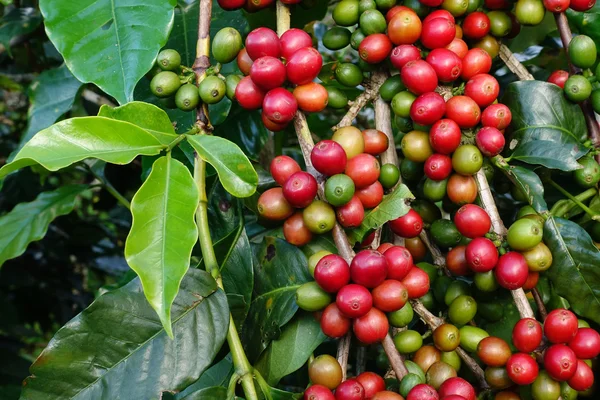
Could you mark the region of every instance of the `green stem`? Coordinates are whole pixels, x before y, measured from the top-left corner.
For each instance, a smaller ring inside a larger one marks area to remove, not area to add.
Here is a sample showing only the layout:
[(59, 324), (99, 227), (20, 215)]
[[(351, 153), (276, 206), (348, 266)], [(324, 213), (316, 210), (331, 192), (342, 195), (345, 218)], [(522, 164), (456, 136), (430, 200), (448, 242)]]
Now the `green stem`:
[(99, 181), (101, 186), (107, 191), (122, 205), (128, 209), (131, 209), (131, 204), (129, 200), (128, 200), (121, 194), (107, 181), (102, 177), (93, 171), (93, 169), (86, 165), (89, 172)]
[[(194, 178), (200, 193), (200, 199), (196, 215), (196, 221), (198, 229), (199, 240), (206, 270), (215, 278), (219, 287), (223, 290), (223, 285), (220, 273), (218, 262), (215, 255), (208, 222), (208, 201), (206, 191), (206, 182), (205, 178), (206, 168), (206, 163), (196, 154), (194, 169)], [(258, 400), (256, 389), (253, 380), (253, 369), (246, 356), (238, 333), (233, 319), (230, 313), (229, 328), (227, 338), (236, 372), (241, 379), (242, 386), (247, 400)]]
[(589, 215), (593, 220), (600, 221), (600, 214), (598, 214), (592, 210), (584, 204), (576, 197), (571, 194), (555, 182), (553, 180), (549, 180), (550, 184), (561, 193), (572, 201)]
[[(181, 142), (186, 138), (185, 134), (180, 134), (177, 138), (172, 141), (167, 147), (166, 151), (169, 152), (170, 152)], [(191, 129), (190, 133), (192, 131)]]
[[(556, 217), (562, 217), (570, 213), (579, 206), (570, 200), (560, 200), (554, 205), (550, 211), (551, 214)], [(598, 192), (596, 188), (591, 188), (575, 196), (578, 200), (582, 202), (586, 201), (595, 196)], [(568, 216), (565, 218), (569, 218)], [(574, 212), (577, 213), (577, 211)]]

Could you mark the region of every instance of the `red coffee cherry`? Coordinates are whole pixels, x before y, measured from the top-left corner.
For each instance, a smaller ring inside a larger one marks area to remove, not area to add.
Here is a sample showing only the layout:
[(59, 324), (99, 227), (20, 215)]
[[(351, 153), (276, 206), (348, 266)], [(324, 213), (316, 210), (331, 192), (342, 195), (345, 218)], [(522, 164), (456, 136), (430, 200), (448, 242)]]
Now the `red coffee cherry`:
[(522, 318), (515, 325), (512, 332), (512, 341), (514, 346), (520, 351), (524, 353), (529, 353), (534, 351), (541, 343), (543, 334), (541, 325), (538, 321), (532, 318)]
[(424, 172), (426, 176), (430, 179), (437, 181), (443, 180), (450, 176), (452, 169), (452, 162), (450, 157), (446, 155), (440, 154), (432, 154), (426, 161), (424, 167)]
[(452, 248), (447, 254), (446, 257), (446, 266), (449, 271), (455, 276), (465, 276), (471, 274), (472, 270), (470, 269), (466, 260), (466, 246), (463, 245)]
[(346, 165), (345, 172), (353, 181), (357, 189), (360, 189), (369, 186), (378, 180), (380, 172), (380, 168), (379, 161), (373, 156), (366, 153), (362, 153), (348, 160)]
[(568, 343), (575, 337), (578, 330), (578, 321), (576, 315), (570, 311), (565, 309), (555, 309), (548, 314), (544, 322), (544, 334), (551, 343)]
[(487, 366), (494, 367), (500, 367), (504, 366), (512, 354), (509, 344), (501, 338), (490, 336), (480, 341), (477, 347), (477, 355)]
[(318, 51), (311, 47), (305, 47), (294, 52), (292, 56), (288, 60), (286, 65), (287, 75), (287, 79), (292, 83), (298, 85), (302, 85), (313, 81), (318, 75), (321, 69), (323, 62), (322, 57)]
[(238, 67), (242, 73), (246, 76), (250, 74), (250, 70), (253, 63), (253, 61), (249, 56), (245, 48), (243, 48), (238, 54), (236, 59), (238, 66)]
[(317, 193), (318, 187), (316, 180), (312, 175), (304, 171), (299, 171), (290, 176), (283, 186), (283, 193), (285, 197), (291, 205), (297, 208), (303, 208), (309, 206), (315, 198)]
[(459, 232), (465, 237), (472, 238), (481, 237), (488, 233), (491, 227), (491, 219), (486, 211), (482, 208), (473, 204), (466, 204), (457, 211), (454, 217), (454, 222)]
[(368, 289), (363, 286), (355, 284), (348, 284), (340, 289), (336, 298), (336, 304), (343, 315), (349, 318), (357, 318), (363, 316), (370, 310), (373, 305), (373, 299), (371, 294)]
[(474, 48), (469, 50), (462, 60), (463, 64), (463, 68), (461, 74), (461, 78), (464, 80), (468, 80), (478, 74), (487, 73), (491, 70), (492, 60), (490, 56), (485, 50), (478, 48)]
[(466, 247), (465, 256), (467, 264), (472, 271), (481, 273), (489, 271), (496, 267), (499, 259), (497, 249), (491, 240), (483, 237), (477, 237), (470, 242)]
[(439, 9), (437, 10), (431, 11), (425, 18), (422, 23), (428, 22), (433, 19), (440, 18), (442, 18), (452, 22), (456, 22), (454, 16), (448, 11), (443, 9)]
[(236, 87), (235, 92), (235, 97), (241, 107), (251, 110), (257, 109), (261, 107), (265, 96), (265, 94), (253, 81), (250, 76), (245, 76), (247, 77), (242, 78)]
[(291, 216), (294, 212), (293, 208), (286, 199), (281, 188), (272, 188), (262, 193), (258, 200), (257, 207), (259, 216), (268, 220), (277, 221), (282, 221)]
[(353, 320), (353, 330), (356, 337), (359, 341), (365, 344), (371, 344), (381, 342), (388, 333), (389, 327), (387, 316), (379, 310), (375, 308), (371, 308), (371, 310), (365, 315), (359, 318)]
[(330, 389), (322, 385), (313, 385), (305, 390), (303, 398), (305, 400), (335, 400), (335, 397)]
[(302, 212), (299, 211), (284, 221), (283, 230), (284, 237), (288, 243), (290, 243), (296, 246), (303, 246), (309, 243), (312, 239), (313, 234), (306, 226), (303, 219)]
[(434, 68), (440, 82), (451, 82), (459, 78), (462, 70), (462, 61), (460, 57), (452, 51), (445, 48), (438, 48), (431, 51), (425, 60)]
[(383, 199), (384, 193), (383, 187), (379, 181), (375, 181), (374, 183), (355, 192), (355, 196), (359, 198), (365, 209), (371, 209), (376, 207), (380, 204)]
[(239, 9), (243, 7), (246, 3), (246, 0), (218, 0), (218, 2), (219, 6), (225, 10), (229, 11)]
[(481, 114), (480, 108), (474, 100), (467, 96), (453, 96), (446, 104), (446, 116), (456, 122), (460, 128), (471, 128), (476, 126), (480, 122)]
[(568, 345), (575, 353), (578, 359), (590, 359), (594, 358), (600, 354), (600, 334), (592, 328), (579, 328), (575, 336), (568, 344)]
[(360, 43), (358, 51), (361, 59), (370, 64), (377, 64), (385, 60), (390, 54), (392, 50), (392, 43), (387, 35), (379, 33), (369, 35)]
[(460, 144), (461, 136), (461, 130), (457, 123), (451, 119), (442, 119), (433, 124), (430, 130), (429, 137), (432, 148), (437, 152), (443, 154), (450, 154), (456, 150)]
[(355, 379), (348, 379), (340, 384), (336, 389), (335, 394), (336, 400), (360, 400), (364, 399), (364, 389), (360, 383)]
[(265, 56), (255, 60), (250, 69), (250, 76), (255, 84), (266, 91), (282, 86), (286, 79), (286, 69), (282, 62), (277, 58)]
[(566, 383), (572, 388), (577, 391), (584, 391), (588, 389), (593, 386), (594, 380), (594, 374), (591, 368), (582, 360), (578, 360), (575, 374)]
[(350, 269), (351, 279), (353, 282), (368, 288), (374, 288), (382, 283), (385, 279), (387, 275), (387, 262), (385, 257), (380, 253), (374, 250), (362, 250), (355, 256), (350, 265)]
[(429, 277), (427, 273), (421, 269), (415, 266), (413, 266), (409, 272), (402, 281), (408, 292), (409, 299), (414, 299), (419, 298), (423, 296), (429, 291), (430, 283)]
[(422, 125), (430, 125), (439, 120), (443, 117), (446, 110), (446, 104), (442, 96), (435, 92), (429, 92), (421, 95), (412, 103), (410, 110), (410, 118), (416, 123)]
[(263, 113), (265, 112), (261, 112), (261, 119), (265, 128), (273, 132), (278, 132), (284, 130), (289, 124), (288, 122), (284, 123), (278, 123), (271, 120)]
[(323, 257), (317, 264), (314, 271), (314, 276), (315, 280), (322, 289), (330, 293), (335, 293), (347, 285), (350, 280), (350, 269), (346, 261), (341, 257), (335, 254), (330, 254)]
[(278, 87), (268, 92), (265, 96), (262, 104), (263, 112), (267, 118), (268, 118), (272, 121), (279, 123), (287, 123), (291, 122), (295, 115), (298, 108), (297, 102), (292, 93), (283, 88)]
[(373, 372), (364, 372), (356, 377), (356, 380), (363, 386), (364, 390), (364, 394), (366, 399), (372, 398), (376, 393), (383, 391), (386, 389), (385, 381), (381, 376)]
[(426, 48), (431, 49), (442, 48), (450, 44), (456, 35), (455, 22), (443, 17), (438, 17), (424, 22), (422, 27), (421, 42)]
[(422, 31), (422, 24), (420, 19), (415, 12), (411, 9), (406, 8), (399, 11), (395, 14), (393, 18), (389, 21), (387, 33), (391, 40), (395, 45), (412, 44), (418, 40)]
[(406, 398), (406, 400), (439, 400), (439, 396), (436, 390), (432, 386), (425, 384), (418, 384), (411, 389)]
[(423, 228), (423, 221), (421, 217), (417, 212), (411, 209), (403, 216), (393, 220), (389, 221), (389, 225), (391, 230), (397, 235), (406, 238), (411, 238), (419, 236)]
[(543, 3), (545, 8), (549, 11), (555, 13), (559, 13), (564, 11), (568, 8), (570, 4), (570, 0), (544, 0)]
[(297, 86), (296, 87), (293, 92), (293, 94), (297, 102), (300, 109), (306, 112), (320, 112), (328, 105), (328, 93), (326, 88), (321, 84), (314, 82), (310, 82), (306, 84)]
[(312, 39), (310, 35), (302, 29), (293, 28), (288, 30), (280, 37), (281, 51), (281, 55), (284, 59), (288, 59), (298, 50), (302, 48), (308, 47), (312, 47)]
[(398, 310), (404, 306), (408, 300), (408, 292), (405, 286), (400, 282), (389, 278), (372, 290), (373, 304), (377, 309), (386, 312), (392, 312)]
[(471, 39), (480, 39), (487, 35), (490, 29), (490, 19), (485, 13), (477, 11), (472, 13), (468, 14), (465, 18), (462, 25), (463, 32), (465, 37)]
[(279, 38), (274, 30), (264, 27), (260, 27), (250, 32), (246, 38), (245, 47), (249, 57), (254, 60), (264, 56), (269, 56), (279, 58), (281, 54), (281, 47)]
[(522, 353), (516, 353), (510, 357), (506, 364), (506, 368), (510, 379), (515, 383), (522, 386), (528, 385), (534, 382), (538, 375), (539, 369), (537, 362), (528, 354)]
[(322, 314), (320, 322), (321, 328), (324, 334), (332, 338), (339, 338), (345, 336), (349, 330), (351, 325), (351, 320), (343, 315), (335, 303), (330, 303), (325, 309)]
[(476, 400), (476, 395), (475, 390), (471, 384), (462, 378), (458, 377), (452, 377), (443, 382), (441, 386), (439, 387), (438, 392), (441, 398), (444, 399), (452, 395), (461, 396), (466, 400)]
[(469, 79), (465, 87), (465, 95), (470, 97), (481, 107), (485, 107), (493, 103), (497, 99), (500, 88), (498, 81), (492, 76), (483, 72), (482, 74), (478, 74)]
[(311, 152), (311, 162), (316, 170), (325, 175), (330, 176), (343, 173), (346, 167), (347, 159), (346, 154), (342, 146), (338, 143), (332, 140), (322, 140), (316, 144)]
[(570, 379), (575, 374), (577, 367), (577, 358), (574, 352), (568, 346), (561, 344), (555, 344), (546, 349), (544, 353), (543, 364), (545, 369), (552, 378), (559, 381), (564, 381)]
[(571, 0), (569, 7), (574, 10), (576, 11), (583, 12), (587, 11), (594, 7), (595, 3), (596, 5), (596, 0)]
[(347, 228), (355, 228), (361, 225), (361, 224), (364, 219), (364, 207), (361, 201), (358, 196), (354, 195), (349, 202), (342, 206), (336, 209), (336, 216), (338, 221), (342, 227)]
[(279, 185), (283, 186), (290, 176), (297, 172), (301, 171), (299, 164), (293, 159), (288, 156), (282, 155), (274, 158), (270, 165), (270, 172), (274, 179)]
[(514, 251), (510, 251), (501, 256), (498, 260), (498, 262), (494, 270), (495, 277), (499, 285), (509, 290), (514, 290), (522, 287), (525, 283), (528, 277), (529, 270), (525, 259), (523, 255)]
[[(383, 252), (383, 254), (387, 261), (388, 269), (388, 273), (387, 275), (388, 279), (394, 279), (400, 281), (406, 276), (413, 266), (413, 258), (410, 252), (405, 247), (390, 245), (390, 247)], [(378, 250), (381, 249), (382, 245)]]
[(509, 108), (502, 104), (493, 104), (484, 109), (482, 115), (481, 122), (484, 127), (492, 127), (502, 131), (507, 127), (508, 127), (512, 119), (512, 115)]
[[(445, 47), (446, 49), (451, 51), (457, 55), (461, 60), (467, 55), (469, 49), (465, 41), (461, 39), (457, 38), (455, 38), (450, 44)], [(461, 72), (462, 70), (462, 63), (461, 65)]]
[(503, 149), (505, 144), (505, 140), (504, 136), (501, 131), (495, 128), (487, 126), (480, 129), (476, 135), (476, 143), (481, 152), (486, 156), (491, 157), (495, 156), (500, 153)]
[(569, 73), (567, 71), (561, 70), (557, 70), (552, 72), (547, 81), (556, 85), (563, 89), (566, 82), (569, 77)]
[(430, 64), (423, 60), (418, 60), (414, 61), (410, 61), (403, 66), (401, 70), (401, 79), (405, 86), (413, 93), (417, 95), (429, 92), (433, 92), (436, 88), (438, 84), (438, 79), (435, 71)]
[(364, 152), (372, 155), (376, 156), (384, 152), (388, 149), (389, 145), (389, 139), (385, 133), (376, 129), (367, 129), (363, 131), (362, 130), (364, 142)]
[(390, 56), (390, 60), (392, 64), (396, 69), (401, 70), (408, 62), (412, 61), (421, 60), (421, 53), (419, 49), (415, 46), (411, 44), (404, 44), (394, 48)]

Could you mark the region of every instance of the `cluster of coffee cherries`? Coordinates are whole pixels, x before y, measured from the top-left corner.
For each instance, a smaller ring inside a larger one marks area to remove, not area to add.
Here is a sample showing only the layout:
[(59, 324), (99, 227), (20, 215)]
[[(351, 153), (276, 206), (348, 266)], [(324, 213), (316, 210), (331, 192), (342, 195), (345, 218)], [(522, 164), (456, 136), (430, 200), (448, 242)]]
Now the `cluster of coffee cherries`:
[(593, 68), (597, 60), (597, 47), (593, 39), (585, 35), (579, 35), (574, 37), (569, 44), (568, 51), (569, 57), (573, 65), (582, 69), (582, 73), (570, 75), (567, 71), (561, 70), (554, 71), (548, 78), (548, 82), (553, 83), (564, 89), (565, 96), (572, 102), (579, 103), (589, 99), (595, 112), (600, 114), (600, 88), (597, 83), (600, 79), (600, 64), (596, 66), (595, 74), (589, 69)]
[[(261, 27), (250, 32), (246, 38), (245, 47), (237, 56), (238, 67), (246, 76), (239, 81), (235, 90), (235, 98), (242, 107), (250, 110), (262, 108), (262, 119), (265, 126), (272, 131), (281, 131), (292, 121), (298, 109), (309, 112), (318, 112), (326, 107), (328, 100), (328, 92), (323, 86), (313, 81), (319, 73), (323, 63), (322, 56), (312, 45), (312, 40), (309, 34), (299, 29), (289, 29), (280, 38), (272, 29)], [(286, 82), (295, 85), (292, 93), (283, 87)]]
[[(231, 11), (244, 8), (243, 9), (250, 13), (259, 11), (274, 5), (276, 0), (217, 0), (219, 6), (225, 10)], [(284, 4), (288, 5), (292, 5), (302, 3), (302, 0), (279, 0)]]
[(381, 167), (377, 156), (386, 151), (389, 145), (388, 137), (382, 132), (374, 129), (361, 130), (350, 126), (337, 130), (333, 135), (331, 140), (322, 140), (315, 145), (311, 153), (311, 162), (314, 168), (325, 177), (324, 190), (324, 201), (315, 200), (318, 192), (318, 182), (310, 173), (303, 171), (297, 162), (290, 157), (284, 155), (274, 158), (270, 166), (271, 175), (281, 187), (269, 189), (262, 194), (258, 201), (259, 216), (268, 220), (279, 221), (284, 220), (283, 233), (287, 241), (298, 246), (306, 245), (312, 238), (312, 234), (322, 234), (330, 231), (337, 220), (344, 228), (355, 228), (361, 225), (365, 216), (365, 211), (377, 207), (384, 198), (384, 190), (394, 187), (399, 179), (399, 170), (394, 164), (385, 164)]

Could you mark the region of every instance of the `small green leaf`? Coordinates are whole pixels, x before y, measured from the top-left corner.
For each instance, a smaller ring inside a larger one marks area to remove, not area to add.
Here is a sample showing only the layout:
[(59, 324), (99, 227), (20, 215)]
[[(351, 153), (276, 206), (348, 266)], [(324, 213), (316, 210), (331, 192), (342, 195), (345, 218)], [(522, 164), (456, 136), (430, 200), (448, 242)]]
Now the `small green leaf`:
[(384, 197), (383, 201), (375, 208), (366, 213), (365, 217), (362, 223), (358, 228), (354, 229), (349, 232), (349, 238), (355, 242), (360, 242), (371, 231), (381, 226), (387, 222), (405, 215), (410, 210), (409, 201), (415, 198), (406, 185), (402, 184), (394, 190), (394, 192)]
[(576, 27), (580, 34), (583, 34), (591, 37), (595, 42), (598, 48), (600, 48), (600, 2), (597, 2), (590, 10), (583, 12), (576, 12), (569, 8), (566, 13), (569, 21), (571, 23)]
[(553, 257), (552, 265), (545, 273), (553, 283), (556, 293), (569, 301), (573, 310), (579, 315), (600, 324), (600, 267), (600, 251), (594, 244), (587, 232), (577, 224), (565, 219), (551, 217), (545, 222), (544, 231), (544, 241), (551, 250)]
[(150, 70), (160, 49), (166, 42), (173, 23), (175, 0), (150, 0), (142, 2), (131, 0), (81, 0), (73, 2), (72, 0), (41, 0), (39, 5), (44, 18), (45, 28), (49, 38), (63, 56), (69, 68), (77, 78), (83, 82), (93, 82), (105, 92), (114, 97), (121, 105), (133, 100), (133, 92), (137, 82)]
[(182, 390), (200, 377), (218, 353), (226, 337), (229, 320), (227, 303), (224, 293), (219, 290), (213, 278), (205, 271), (190, 269), (183, 280), (180, 291), (172, 307), (174, 340), (169, 339), (156, 314), (146, 301), (139, 279), (99, 297), (85, 310), (59, 330), (42, 353), (30, 368), (31, 376), (25, 379), (21, 399), (34, 400), (72, 399), (77, 400), (104, 399), (160, 399), (165, 391), (177, 392)]
[(262, 354), (255, 367), (256, 367), (263, 377), (270, 385), (274, 386), (278, 384), (280, 379), (302, 367), (316, 348), (327, 338), (322, 331), (319, 322), (310, 314), (303, 314), (284, 327), (280, 337), (272, 342), (269, 346)]
[(98, 113), (98, 116), (104, 117), (131, 123), (147, 131), (159, 140), (163, 145), (168, 145), (179, 136), (176, 134), (173, 126), (166, 112), (154, 105), (148, 103), (135, 101), (128, 103), (122, 106), (113, 108), (103, 104)]
[(279, 337), (282, 328), (295, 314), (298, 309), (295, 299), (296, 289), (312, 279), (308, 271), (307, 259), (298, 248), (281, 239), (270, 237), (266, 237), (261, 244), (254, 246), (257, 262), (255, 269), (254, 296), (242, 334), (250, 362), (254, 362), (271, 341)]
[(181, 162), (166, 156), (158, 159), (153, 165), (152, 172), (133, 198), (131, 208), (133, 219), (132, 227), (125, 244), (125, 256), (130, 267), (140, 276), (147, 299), (158, 315), (169, 336), (173, 336), (171, 325), (171, 306), (178, 292), (180, 283), (189, 267), (191, 254), (198, 237), (194, 217), (199, 200), (199, 191), (189, 171)]
[(234, 196), (243, 198), (251, 196), (256, 190), (258, 183), (258, 176), (252, 165), (248, 159), (237, 145), (230, 141), (217, 136), (203, 135), (188, 135), (188, 140), (197, 152), (199, 156), (214, 167), (224, 188)]
[(212, 366), (204, 372), (198, 380), (181, 392), (173, 396), (173, 399), (180, 400), (189, 394), (199, 391), (203, 389), (216, 386), (227, 387), (234, 372), (234, 368), (230, 352), (227, 356), (217, 363)]
[(227, 390), (225, 387), (217, 386), (212, 386), (214, 387), (209, 387), (201, 389), (195, 392), (189, 394), (182, 398), (182, 400), (221, 400), (227, 398)]
[(517, 146), (515, 150), (511, 155), (511, 159), (520, 161), (534, 165), (541, 165), (553, 169), (558, 169), (564, 171), (573, 171), (582, 167), (573, 156), (569, 147), (558, 145), (555, 142), (547, 140), (534, 140), (532, 141), (523, 143)]
[(11, 162), (0, 168), (0, 179), (14, 171), (27, 166), (38, 164), (51, 171), (55, 171), (87, 158), (96, 158), (113, 164), (126, 164), (132, 161), (137, 155), (155, 155), (165, 148), (157, 139), (146, 131), (132, 124), (102, 117), (83, 117), (65, 120), (39, 132), (29, 141)]
[(50, 224), (56, 217), (70, 213), (74, 209), (76, 197), (88, 187), (84, 185), (68, 185), (51, 192), (43, 192), (32, 202), (19, 204), (11, 211), (0, 218), (0, 227), (2, 227), (2, 235), (0, 235), (0, 266), (7, 260), (17, 257), (23, 254), (29, 244), (44, 237)]
[(11, 55), (10, 43), (13, 38), (31, 33), (39, 26), (42, 21), (40, 14), (35, 8), (14, 8), (0, 19), (0, 42), (6, 49), (9, 55)]

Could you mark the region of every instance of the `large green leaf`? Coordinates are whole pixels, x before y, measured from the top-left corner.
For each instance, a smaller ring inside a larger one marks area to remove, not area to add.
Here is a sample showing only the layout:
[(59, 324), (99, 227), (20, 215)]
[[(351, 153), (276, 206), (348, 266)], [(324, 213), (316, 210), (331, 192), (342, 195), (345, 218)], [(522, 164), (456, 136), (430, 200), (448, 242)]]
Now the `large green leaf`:
[(262, 122), (259, 111), (251, 111), (245, 110), (236, 104), (233, 104), (229, 116), (224, 123), (215, 127), (215, 134), (228, 139), (237, 144), (244, 152), (249, 157), (255, 161), (259, 161), (259, 156), (269, 138), (269, 134)]
[(45, 27), (49, 38), (63, 56), (69, 68), (77, 78), (83, 82), (92, 82), (123, 104), (132, 100), (135, 86), (142, 76), (151, 69), (158, 52), (166, 42), (173, 23), (175, 0), (149, 0), (142, 2), (131, 0), (40, 0), (40, 8), (44, 18)]
[(113, 108), (106, 105), (102, 106), (99, 111), (98, 116), (114, 119), (131, 123), (149, 132), (163, 144), (168, 145), (176, 139), (177, 135), (171, 122), (168, 115), (163, 110), (156, 106), (145, 102), (132, 102), (122, 106)]
[(538, 213), (546, 212), (548, 209), (544, 196), (544, 187), (539, 177), (535, 172), (520, 166), (510, 166), (502, 159), (495, 158), (495, 165), (501, 169), (507, 176), (527, 198), (528, 203), (533, 206)]
[(56, 217), (70, 213), (74, 208), (76, 198), (83, 190), (87, 189), (87, 185), (68, 185), (54, 191), (41, 193), (34, 201), (17, 205), (12, 211), (0, 217), (0, 225), (2, 232), (0, 236), (0, 266), (7, 260), (23, 254), (29, 244), (44, 237), (50, 224)]
[(584, 229), (575, 223), (564, 219), (551, 217), (546, 222), (544, 228), (544, 241), (550, 249), (553, 255), (553, 263), (546, 273), (552, 282), (557, 294), (567, 299), (576, 313), (583, 317), (600, 323), (600, 266), (600, 252)]
[(84, 117), (65, 120), (39, 132), (27, 143), (11, 162), (0, 168), (0, 179), (12, 172), (24, 167), (39, 164), (48, 170), (55, 171), (87, 158), (96, 158), (113, 164), (126, 164), (132, 161), (137, 155), (152, 155), (159, 154), (166, 146), (146, 131), (132, 124), (103, 117)]
[(214, 167), (219, 175), (219, 179), (224, 188), (234, 196), (243, 198), (251, 196), (256, 190), (258, 183), (258, 176), (251, 163), (238, 146), (229, 140), (217, 136), (205, 135), (188, 135), (188, 140), (197, 152), (199, 156)]
[(254, 256), (246, 232), (243, 230), (235, 245), (228, 254), (225, 262), (221, 267), (221, 272), (223, 281), (224, 289), (228, 297), (231, 313), (238, 328), (241, 328), (250, 307), (254, 283)]
[(244, 328), (243, 333), (244, 342), (249, 359), (254, 362), (271, 341), (279, 337), (282, 328), (294, 315), (298, 309), (295, 299), (295, 293), (297, 288), (304, 283), (313, 280), (308, 271), (307, 259), (299, 249), (282, 239), (266, 237), (261, 244), (254, 248), (258, 262), (255, 268), (254, 296)]
[(539, 81), (523, 81), (510, 84), (502, 101), (511, 109), (513, 134), (508, 144), (509, 150), (515, 150), (512, 157), (521, 161), (567, 171), (578, 168), (577, 160), (589, 151), (580, 143), (587, 137), (587, 130), (583, 114), (577, 105), (569, 102), (564, 96), (562, 89), (555, 85)]
[(133, 198), (131, 208), (133, 219), (132, 227), (125, 244), (125, 256), (130, 267), (140, 276), (147, 299), (158, 315), (168, 334), (172, 337), (171, 320), (171, 305), (175, 298), (179, 289), (179, 285), (190, 265), (191, 252), (198, 238), (194, 217), (199, 200), (199, 191), (189, 171), (183, 164), (169, 156), (163, 156), (156, 161), (149, 176)]
[(42, 20), (38, 11), (34, 8), (14, 8), (0, 19), (0, 44), (5, 47), (10, 56), (10, 43), (12, 39), (20, 35), (25, 35), (34, 31), (40, 24)]
[(217, 363), (212, 366), (204, 372), (198, 380), (181, 392), (173, 396), (174, 399), (180, 400), (189, 394), (199, 391), (206, 388), (218, 386), (227, 387), (229, 383), (230, 379), (234, 372), (234, 368), (231, 356), (229, 353), (227, 356)]
[(102, 295), (85, 310), (59, 330), (29, 370), (32, 375), (25, 380), (21, 398), (25, 400), (74, 399), (120, 399), (137, 400), (160, 399), (164, 391), (180, 391), (199, 378), (215, 357), (225, 339), (229, 321), (228, 309), (225, 296), (208, 273), (191, 268), (182, 282), (181, 289), (173, 305), (173, 321), (174, 340), (169, 338), (155, 313), (145, 300), (140, 281), (136, 279), (125, 286)]
[(195, 392), (189, 394), (182, 398), (182, 400), (221, 400), (227, 398), (227, 389), (223, 387), (219, 386), (212, 386), (214, 387), (209, 387), (201, 389)]
[[(75, 78), (64, 64), (58, 68), (47, 70), (41, 73), (31, 85), (29, 95), (30, 107), (28, 113), (28, 125), (21, 138), (18, 149), (20, 149), (38, 132), (48, 127), (54, 123), (64, 114), (71, 109), (78, 91), (82, 83)], [(16, 155), (16, 150), (12, 155)]]
[(279, 338), (272, 341), (268, 348), (263, 352), (260, 358), (255, 366), (268, 383), (274, 386), (278, 384), (280, 379), (302, 367), (314, 351), (326, 338), (325, 334), (321, 330), (320, 323), (310, 314), (303, 314), (290, 323), (285, 326)]
[(580, 33), (590, 36), (595, 42), (599, 49), (600, 47), (600, 3), (597, 2), (593, 8), (585, 12), (578, 12), (568, 9), (566, 13), (570, 23), (572, 23), (577, 28)]
[(387, 222), (405, 215), (410, 210), (409, 201), (415, 198), (406, 185), (402, 184), (394, 190), (394, 192), (386, 196), (378, 206), (366, 213), (362, 224), (357, 228), (350, 231), (349, 238), (356, 242), (360, 242), (371, 231), (381, 226)]

